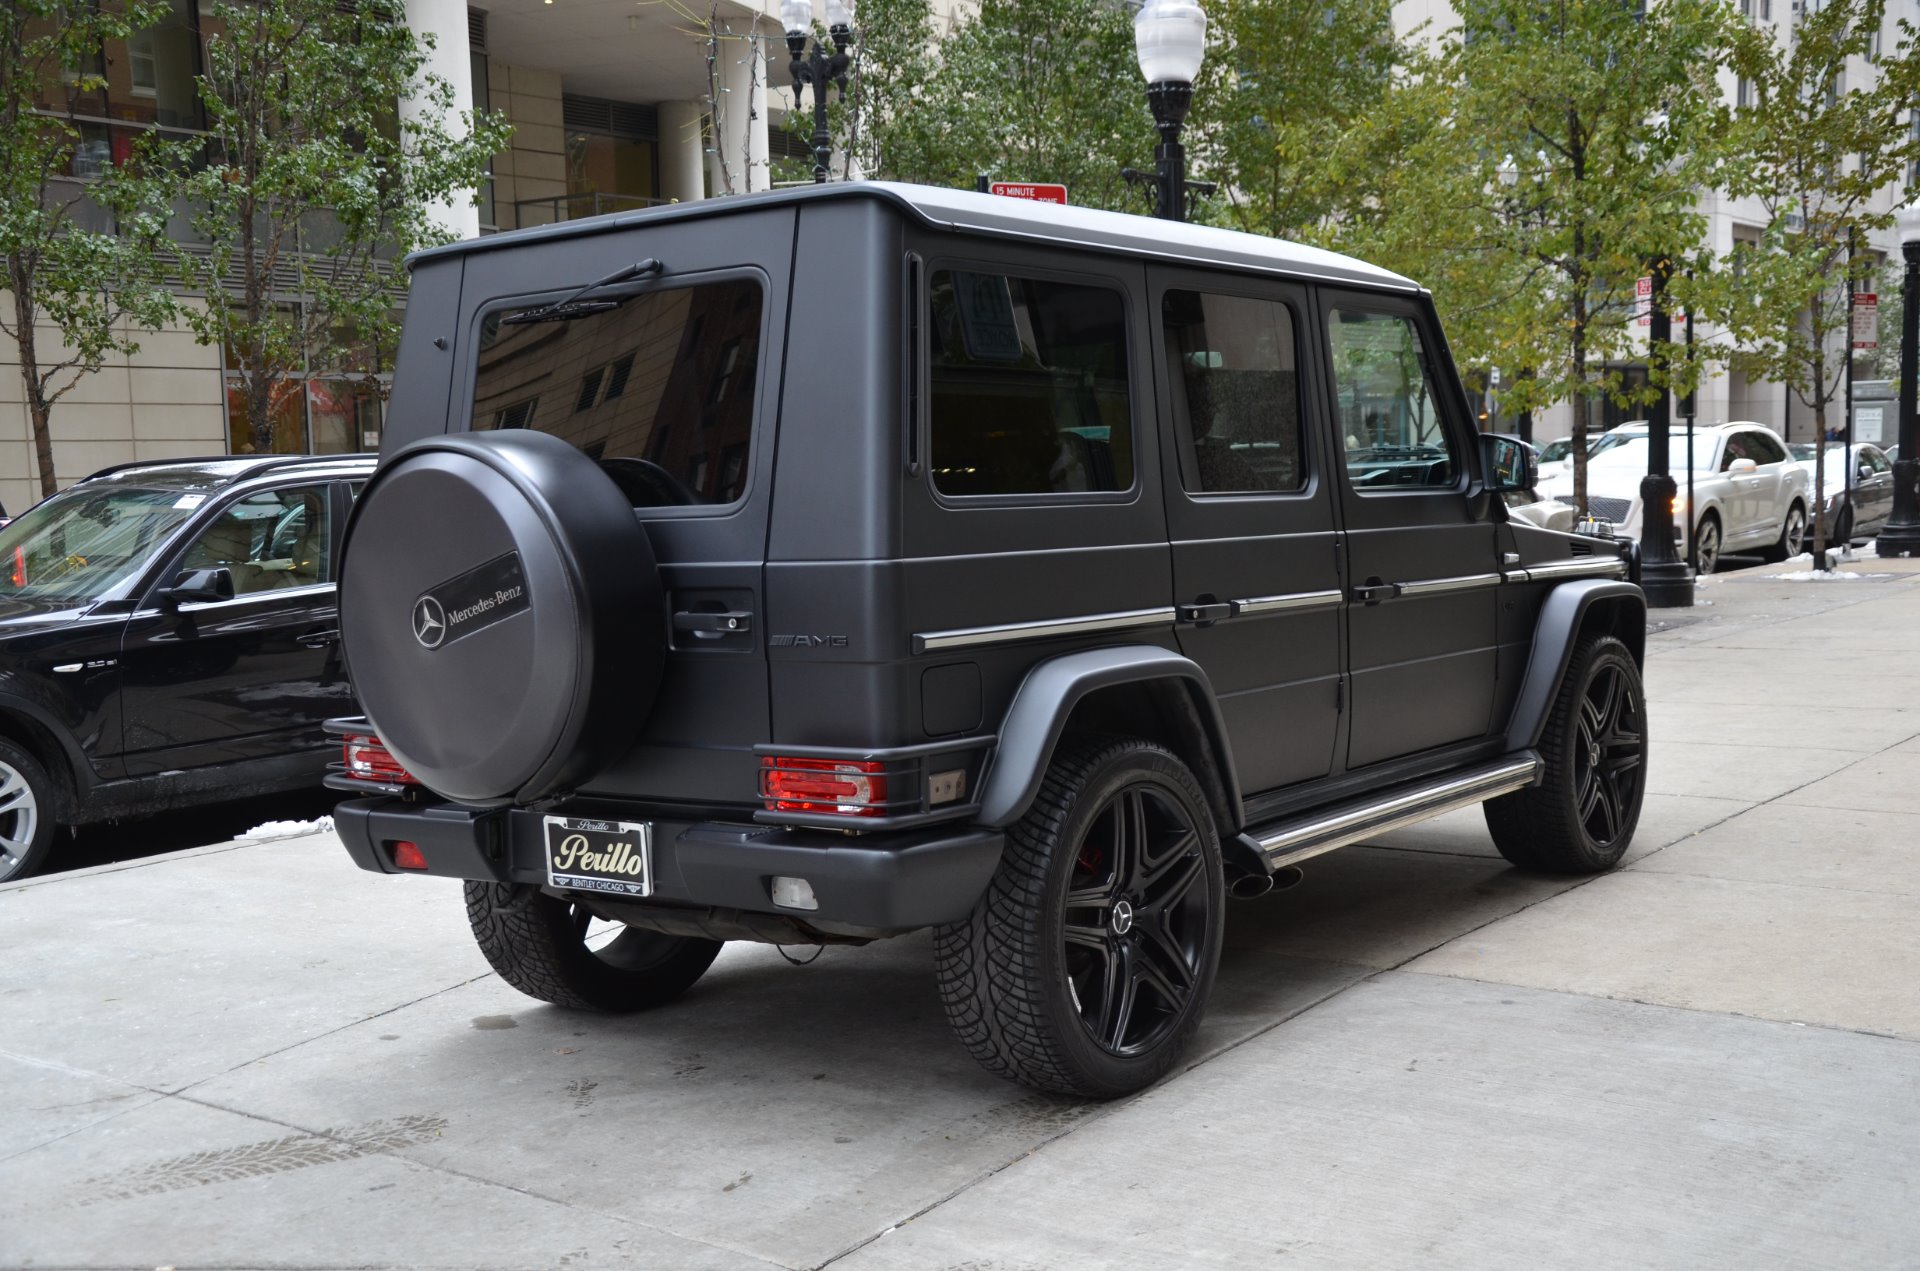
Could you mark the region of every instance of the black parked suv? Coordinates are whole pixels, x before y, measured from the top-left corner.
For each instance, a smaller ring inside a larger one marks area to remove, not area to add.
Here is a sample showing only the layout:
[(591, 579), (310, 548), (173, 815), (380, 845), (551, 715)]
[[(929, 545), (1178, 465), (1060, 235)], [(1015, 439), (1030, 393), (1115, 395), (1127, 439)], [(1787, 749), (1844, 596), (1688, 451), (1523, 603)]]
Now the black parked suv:
[(333, 566), (353, 492), (374, 470), (371, 456), (262, 456), (144, 461), (103, 470), (38, 503), (0, 531), (0, 881), (27, 875), (50, 859), (56, 828), (259, 794), (320, 786), (330, 752), (321, 724), (353, 702), (339, 650)]
[[(1631, 545), (1546, 531), (1508, 518), (1501, 493), (1531, 485), (1531, 459), (1515, 442), (1476, 434), (1428, 296), (1410, 281), (1339, 255), (1221, 230), (918, 187), (850, 184), (649, 210), (462, 243), (416, 256), (384, 456), (349, 525), (340, 601), (346, 656), (368, 719), (333, 722), (346, 738), (338, 829), (362, 868), (462, 877), (474, 934), (502, 977), (538, 999), (627, 1011), (675, 997), (698, 979), (726, 940), (853, 944), (931, 927), (942, 997), (959, 1038), (987, 1068), (1045, 1090), (1112, 1097), (1167, 1073), (1196, 1027), (1216, 971), (1226, 900), (1297, 879), (1299, 861), (1442, 811), (1482, 802), (1498, 849), (1522, 867), (1585, 873), (1617, 863), (1635, 829), (1645, 783), (1644, 610)], [(586, 938), (595, 919), (619, 925), (610, 943)]]

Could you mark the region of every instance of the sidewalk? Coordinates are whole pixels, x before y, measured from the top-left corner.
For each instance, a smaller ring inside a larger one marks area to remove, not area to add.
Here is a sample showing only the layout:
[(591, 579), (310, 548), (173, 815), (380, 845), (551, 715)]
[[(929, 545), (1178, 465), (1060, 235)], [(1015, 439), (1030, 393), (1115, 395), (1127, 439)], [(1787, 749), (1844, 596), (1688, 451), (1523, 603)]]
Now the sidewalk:
[(579, 1016), (526, 1000), (488, 973), (449, 884), (361, 874), (329, 837), (217, 847), (0, 888), (0, 1266), (881, 1268), (1612, 1267), (1920, 1266), (1920, 1018), (1920, 562), (1866, 562), (1887, 581), (1780, 583), (1744, 573), (1707, 579), (1696, 610), (1659, 613), (1649, 644), (1652, 790), (1630, 862), (1609, 876), (1572, 882), (1518, 874), (1496, 856), (1473, 810), (1312, 861), (1299, 888), (1233, 907), (1218, 993), (1189, 1070), (1130, 1102), (1090, 1106), (1033, 1095), (978, 1072), (946, 1033), (924, 936), (825, 954), (801, 969), (766, 947), (733, 945), (683, 1003), (639, 1018)]

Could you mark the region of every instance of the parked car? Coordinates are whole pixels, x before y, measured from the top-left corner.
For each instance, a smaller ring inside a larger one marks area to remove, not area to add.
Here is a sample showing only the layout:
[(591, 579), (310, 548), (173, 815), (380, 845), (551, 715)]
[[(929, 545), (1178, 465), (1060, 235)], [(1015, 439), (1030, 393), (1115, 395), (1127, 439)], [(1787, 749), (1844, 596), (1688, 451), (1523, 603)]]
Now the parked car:
[[(1232, 231), (915, 186), (849, 183), (648, 210), (468, 241), (415, 256), (382, 463), (361, 497), (343, 552), (342, 638), (366, 718), (344, 718), (336, 828), (362, 869), (461, 878), (474, 937), (504, 980), (546, 1002), (623, 1012), (659, 1004), (692, 986), (726, 940), (856, 944), (931, 927), (941, 1000), (960, 1040), (987, 1069), (1041, 1089), (1105, 1098), (1168, 1073), (1195, 1030), (1216, 974), (1226, 900), (1295, 880), (1301, 861), (1421, 818), (1483, 801), (1494, 844), (1524, 868), (1586, 873), (1614, 866), (1632, 837), (1645, 787), (1644, 608), (1630, 545), (1550, 531), (1511, 518), (1501, 496), (1534, 484), (1526, 450), (1476, 433), (1428, 293), (1404, 278), (1332, 253)], [(833, 323), (794, 301), (832, 285)]]
[[(1857, 538), (1875, 536), (1891, 514), (1894, 485), (1891, 460), (1876, 446), (1860, 442), (1851, 447), (1852, 474), (1843, 466), (1848, 460), (1848, 446), (1829, 443), (1824, 463), (1823, 482), (1827, 531), (1829, 543), (1851, 543)], [(1812, 505), (1816, 444), (1792, 443), (1788, 449), (1796, 462), (1808, 475), (1809, 501)], [(1812, 539), (1811, 519), (1807, 538)]]
[(130, 464), (96, 474), (41, 502), (0, 531), (0, 880), (24, 876), (49, 858), (56, 828), (319, 784), (330, 750), (320, 726), (352, 701), (339, 656), (332, 565), (353, 489), (372, 472), (371, 456), (194, 459)]
[[(1684, 552), (1684, 533), (1690, 521), (1694, 529), (1699, 573), (1708, 574), (1717, 570), (1723, 553), (1757, 551), (1767, 560), (1781, 561), (1803, 550), (1811, 498), (1807, 473), (1793, 461), (1780, 437), (1762, 425), (1744, 422), (1697, 427), (1691, 453), (1684, 430), (1669, 433), (1669, 470), (1679, 486), (1674, 508), (1675, 537)], [(1588, 506), (1592, 514), (1615, 522), (1621, 536), (1640, 539), (1642, 520), (1640, 485), (1649, 468), (1649, 440), (1645, 423), (1628, 423), (1611, 430), (1590, 449), (1587, 461)], [(1572, 473), (1541, 482), (1541, 494), (1573, 503)], [(1693, 469), (1693, 507), (1686, 509), (1688, 465)]]
[[(1546, 443), (1540, 450), (1539, 471), (1542, 479), (1551, 479), (1569, 475), (1572, 469), (1572, 454), (1573, 442), (1570, 436)], [(1589, 453), (1609, 434), (1605, 431), (1593, 431), (1588, 434), (1586, 443)]]

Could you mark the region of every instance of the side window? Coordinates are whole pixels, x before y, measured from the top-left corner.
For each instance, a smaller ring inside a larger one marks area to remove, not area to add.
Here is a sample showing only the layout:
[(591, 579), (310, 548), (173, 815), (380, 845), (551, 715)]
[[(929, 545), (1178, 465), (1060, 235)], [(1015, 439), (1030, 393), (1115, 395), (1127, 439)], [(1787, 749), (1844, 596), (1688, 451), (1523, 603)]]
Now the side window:
[(947, 495), (1015, 495), (1123, 491), (1132, 487), (1134, 468), (1125, 297), (1115, 288), (959, 270), (937, 270), (930, 281), (930, 465), (936, 489)]
[(1736, 459), (1753, 459), (1757, 463), (1759, 458), (1751, 444), (1751, 434), (1741, 432), (1729, 435), (1719, 466), (1720, 471), (1728, 471)]
[(1784, 448), (1769, 435), (1762, 433), (1747, 433), (1752, 449), (1752, 455), (1759, 464), (1779, 463), (1788, 461), (1788, 456)]
[(1186, 488), (1193, 492), (1238, 493), (1299, 490), (1306, 486), (1293, 315), (1286, 305), (1273, 301), (1179, 290), (1165, 293), (1162, 308), (1173, 415), (1180, 428)]
[(250, 494), (229, 505), (194, 541), (181, 560), (181, 572), (225, 568), (231, 573), (236, 597), (331, 582), (328, 487), (321, 484)]
[(1882, 452), (1868, 446), (1861, 451), (1862, 457), (1867, 467), (1876, 474), (1888, 471), (1890, 466)]
[(1413, 320), (1403, 316), (1334, 309), (1329, 315), (1329, 341), (1338, 415), (1350, 484), (1361, 493), (1418, 487), (1454, 487), (1463, 466), (1446, 429), (1422, 342)]

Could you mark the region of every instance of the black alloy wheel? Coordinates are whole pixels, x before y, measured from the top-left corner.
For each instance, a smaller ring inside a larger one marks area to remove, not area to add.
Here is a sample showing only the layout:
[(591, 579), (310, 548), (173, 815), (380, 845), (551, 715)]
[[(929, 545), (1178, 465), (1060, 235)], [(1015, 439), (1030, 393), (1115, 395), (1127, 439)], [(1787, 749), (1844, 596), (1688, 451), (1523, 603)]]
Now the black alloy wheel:
[(1630, 847), (1644, 801), (1648, 751), (1647, 713), (1639, 666), (1627, 646), (1612, 635), (1590, 634), (1575, 648), (1537, 747), (1543, 767), (1536, 784), (1486, 802), (1484, 816), (1496, 847), (1507, 860), (1520, 867), (1559, 873), (1593, 874), (1614, 867)]
[(502, 979), (529, 996), (558, 1005), (611, 1012), (631, 1012), (661, 1005), (681, 995), (705, 973), (723, 946), (721, 941), (672, 935), (608, 922), (595, 929), (597, 915), (581, 899), (556, 895), (520, 884), (468, 881), (464, 889), (470, 926), (484, 955)]
[(1589, 682), (1580, 700), (1574, 760), (1577, 809), (1582, 824), (1596, 848), (1609, 848), (1631, 825), (1631, 815), (1640, 803), (1644, 735), (1640, 701), (1629, 678), (1629, 671), (1616, 662), (1603, 664)]
[(966, 920), (935, 928), (935, 967), (944, 1008), (959, 1040), (986, 1069), (1041, 1091), (1110, 1099), (1145, 1088), (1173, 1069), (1200, 1022), (1218, 965), (1225, 905), (1224, 874), (1215, 817), (1197, 778), (1178, 757), (1156, 744), (1133, 738), (1083, 737), (1063, 740), (1027, 813), (1010, 827), (998, 868)]
[(1134, 1056), (1152, 1049), (1178, 1024), (1192, 1002), (1214, 917), (1209, 889), (1199, 883), (1206, 866), (1199, 829), (1187, 811), (1157, 785), (1142, 783), (1122, 787), (1098, 810), (1077, 848), (1065, 902), (1062, 935), (1068, 987), (1081, 1022), (1094, 1042), (1111, 1056)]

